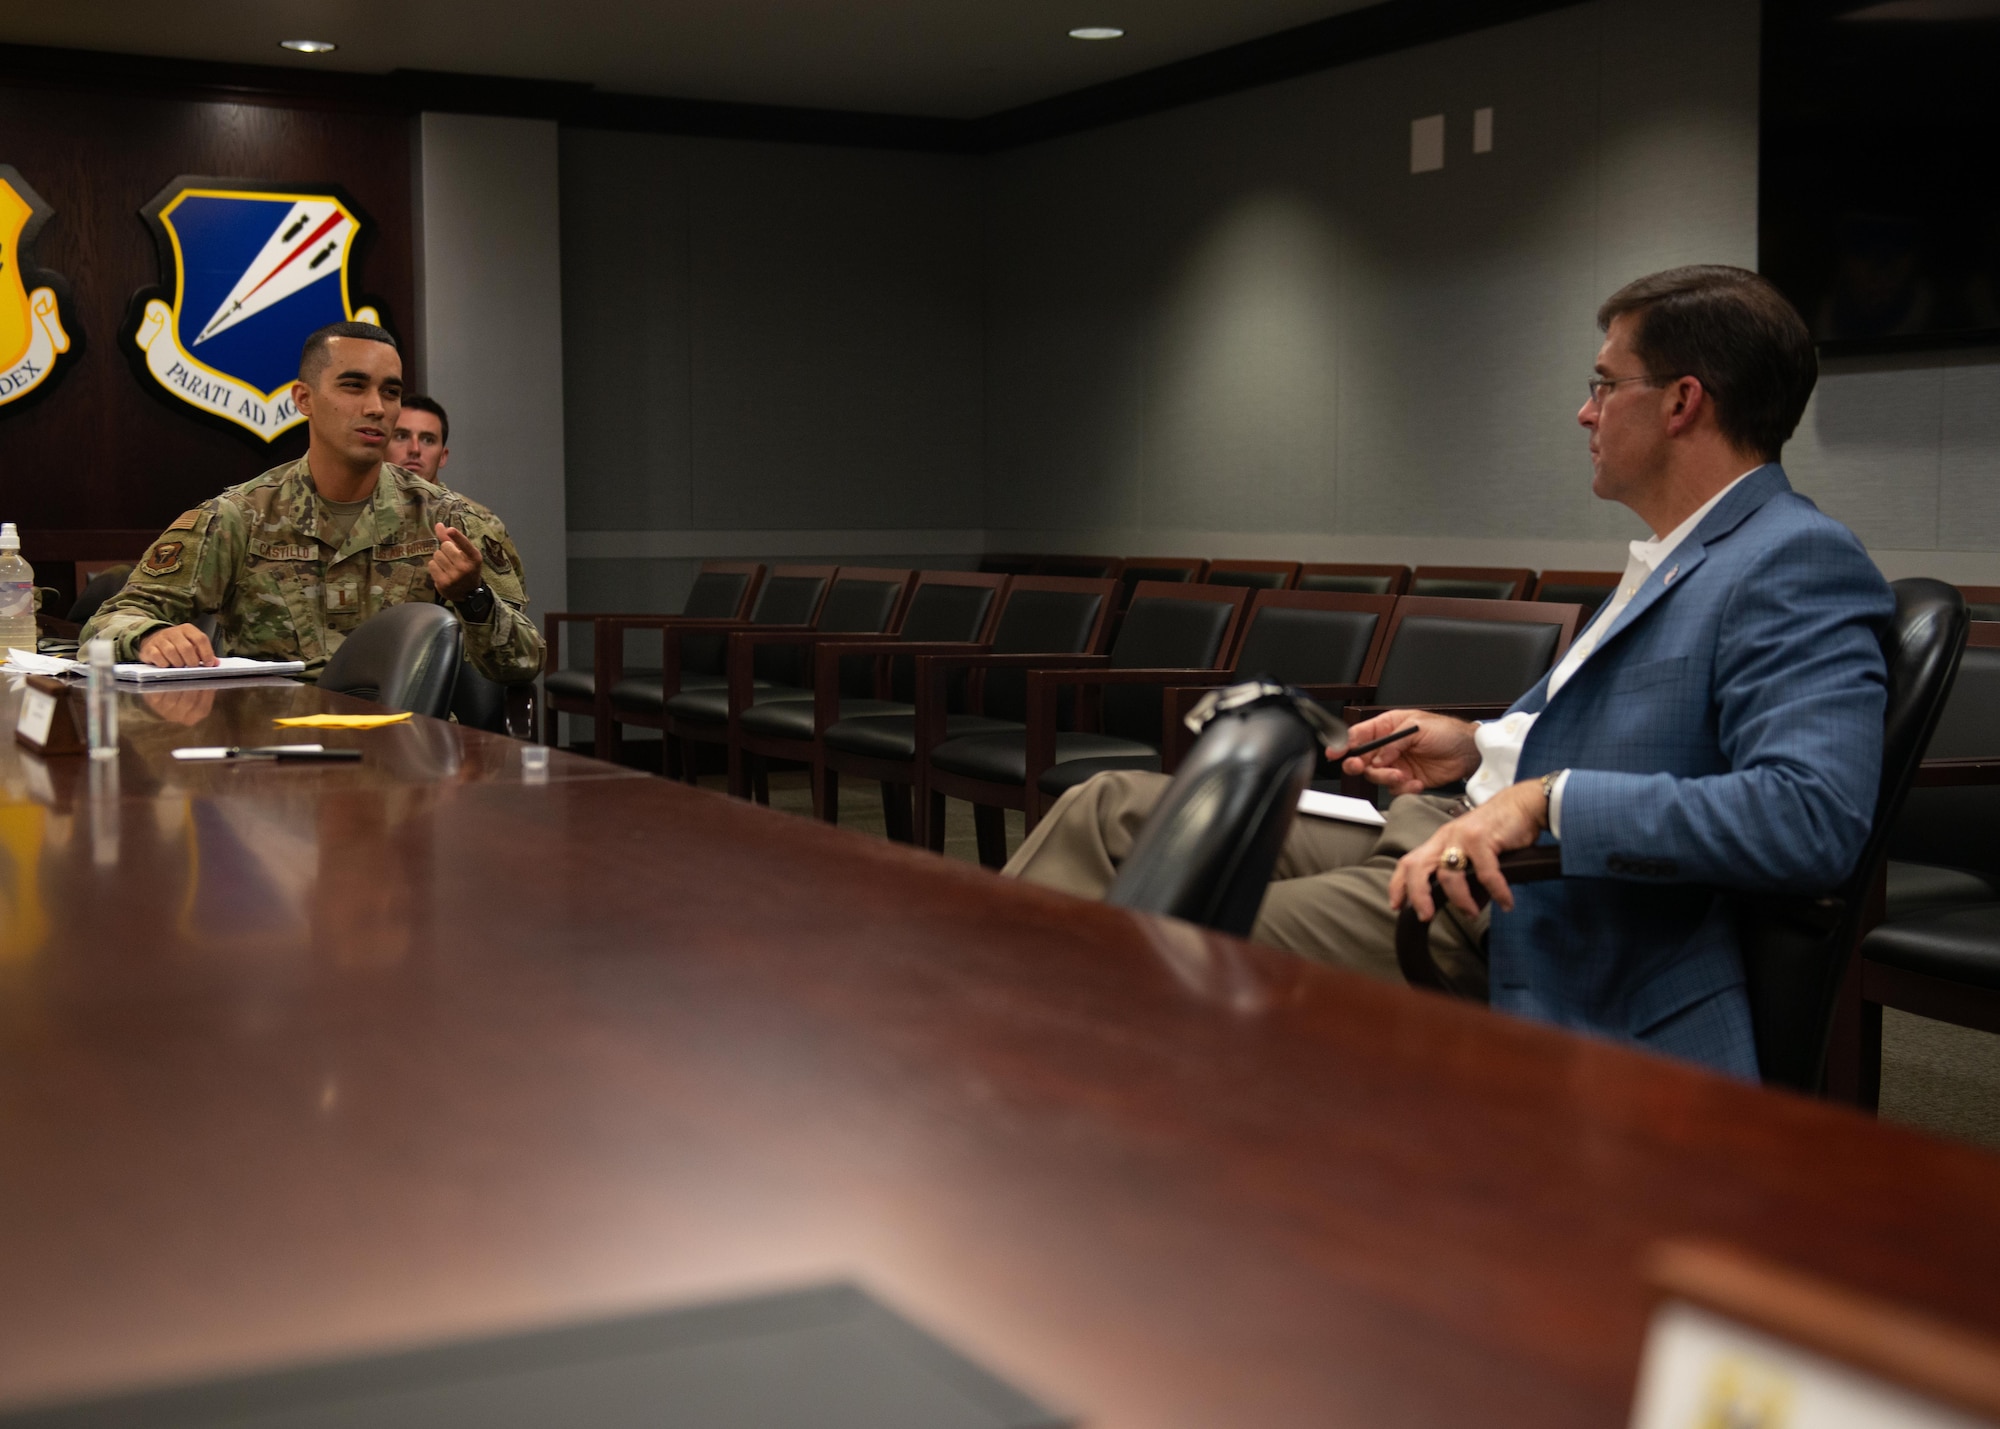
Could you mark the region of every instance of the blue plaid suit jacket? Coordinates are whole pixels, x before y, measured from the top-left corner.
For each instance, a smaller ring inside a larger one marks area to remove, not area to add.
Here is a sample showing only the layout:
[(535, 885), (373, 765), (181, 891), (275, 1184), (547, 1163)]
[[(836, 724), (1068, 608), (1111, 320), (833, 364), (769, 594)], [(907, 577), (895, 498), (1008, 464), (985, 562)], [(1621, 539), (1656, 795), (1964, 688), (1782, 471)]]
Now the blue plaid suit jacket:
[(1742, 480), (1646, 581), (1585, 663), (1552, 700), (1545, 679), (1513, 706), (1538, 713), (1518, 766), (1521, 779), (1569, 768), (1561, 810), (1563, 879), (1519, 887), (1513, 914), (1495, 913), (1488, 942), (1492, 1001), (1500, 1009), (1644, 1044), (1754, 1080), (1759, 1072), (1729, 891), (1820, 893), (1850, 873), (1870, 828), (1881, 763), (1886, 676), (1879, 640), (1893, 609), (1893, 595), (1855, 536), (1791, 489), (1780, 466), (1769, 463)]

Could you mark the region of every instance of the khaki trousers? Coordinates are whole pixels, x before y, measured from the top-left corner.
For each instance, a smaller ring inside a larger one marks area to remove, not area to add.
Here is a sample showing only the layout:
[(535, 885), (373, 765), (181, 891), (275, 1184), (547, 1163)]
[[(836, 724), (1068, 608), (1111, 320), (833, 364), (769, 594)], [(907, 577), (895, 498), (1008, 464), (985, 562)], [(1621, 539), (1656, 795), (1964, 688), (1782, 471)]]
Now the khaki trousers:
[[(1301, 815), (1294, 818), (1250, 938), (1309, 958), (1386, 979), (1403, 980), (1395, 954), (1396, 915), (1388, 908), (1388, 886), (1399, 857), (1426, 840), (1458, 811), (1458, 801), (1434, 796), (1405, 796), (1393, 801), (1384, 829)], [(1104, 772), (1066, 792), (1006, 865), (1004, 874), (1084, 897), (1101, 898), (1171, 780), (1166, 775), (1140, 772)], [(1474, 920), (1447, 909), (1432, 930), (1431, 954), (1458, 994), (1484, 1000), (1488, 978), (1482, 947), (1489, 917), (1483, 912)]]

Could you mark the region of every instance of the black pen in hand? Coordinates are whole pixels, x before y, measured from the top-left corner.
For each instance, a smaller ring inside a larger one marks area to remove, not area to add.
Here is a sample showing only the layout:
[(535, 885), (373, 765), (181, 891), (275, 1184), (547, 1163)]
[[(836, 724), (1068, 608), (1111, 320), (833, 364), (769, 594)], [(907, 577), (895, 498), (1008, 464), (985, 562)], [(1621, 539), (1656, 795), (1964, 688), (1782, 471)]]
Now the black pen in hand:
[(1343, 759), (1361, 756), (1418, 733), (1420, 726), (1410, 726), (1393, 733), (1345, 750), (1339, 757)]

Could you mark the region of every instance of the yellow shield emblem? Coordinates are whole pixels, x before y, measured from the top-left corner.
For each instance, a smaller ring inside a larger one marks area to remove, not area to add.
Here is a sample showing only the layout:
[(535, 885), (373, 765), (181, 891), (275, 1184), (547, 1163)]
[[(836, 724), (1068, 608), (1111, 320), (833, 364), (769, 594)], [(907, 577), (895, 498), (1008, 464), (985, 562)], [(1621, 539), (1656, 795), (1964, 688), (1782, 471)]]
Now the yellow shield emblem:
[(12, 166), (0, 165), (0, 410), (38, 390), (56, 373), (60, 360), (72, 351), (72, 342), (62, 322), (62, 310), (67, 304), (67, 286), (59, 276), (37, 269), (31, 261), (35, 239), (53, 212)]

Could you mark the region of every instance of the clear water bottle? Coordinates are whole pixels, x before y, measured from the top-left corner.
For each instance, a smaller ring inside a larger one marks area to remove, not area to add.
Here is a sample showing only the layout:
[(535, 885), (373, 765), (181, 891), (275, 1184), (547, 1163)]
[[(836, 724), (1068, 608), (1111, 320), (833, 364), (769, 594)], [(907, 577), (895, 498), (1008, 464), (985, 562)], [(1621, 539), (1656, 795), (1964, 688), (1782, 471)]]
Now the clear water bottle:
[(88, 661), (87, 714), (89, 751), (93, 759), (114, 759), (118, 749), (118, 709), (112, 641), (100, 637), (90, 641), (86, 652)]
[(20, 554), (20, 540), (14, 523), (0, 524), (0, 658), (11, 647), (33, 653), (37, 648), (34, 572)]

